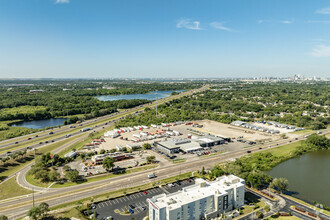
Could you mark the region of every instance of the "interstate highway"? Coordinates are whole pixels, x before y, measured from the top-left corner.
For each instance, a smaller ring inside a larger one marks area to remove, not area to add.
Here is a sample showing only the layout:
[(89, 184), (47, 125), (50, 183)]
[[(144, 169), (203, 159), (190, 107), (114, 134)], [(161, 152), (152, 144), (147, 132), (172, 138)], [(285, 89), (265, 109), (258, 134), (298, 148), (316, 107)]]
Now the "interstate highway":
[[(44, 189), (40, 192), (35, 194), (35, 199), (37, 203), (44, 201), (53, 206), (104, 193), (110, 192), (118, 189), (122, 189), (128, 187), (136, 186), (155, 181), (154, 179), (148, 180), (147, 175), (151, 172), (155, 172), (157, 176), (156, 180), (162, 179), (177, 175), (187, 172), (192, 171), (200, 170), (203, 165), (206, 168), (211, 168), (216, 164), (234, 159), (248, 154), (246, 149), (236, 151), (199, 159), (201, 158), (179, 164), (173, 164), (153, 169), (152, 171), (148, 170), (137, 173), (128, 174), (112, 178), (89, 183), (63, 188), (56, 188)], [(0, 213), (7, 215), (18, 217), (25, 215), (27, 211), (31, 208), (31, 203), (32, 199), (31, 196), (25, 197), (13, 198), (8, 201), (0, 201)], [(251, 147), (247, 150), (254, 152), (262, 151), (270, 147), (275, 147), (287, 144), (291, 141), (292, 142), (299, 141), (294, 139), (286, 139), (274, 146), (274, 143), (270, 143), (261, 147), (263, 148), (260, 150), (260, 146)], [(25, 168), (20, 175), (21, 176), (18, 181), (23, 181), (24, 177), (24, 172), (27, 172), (29, 168)], [(299, 139), (303, 139), (302, 135)]]

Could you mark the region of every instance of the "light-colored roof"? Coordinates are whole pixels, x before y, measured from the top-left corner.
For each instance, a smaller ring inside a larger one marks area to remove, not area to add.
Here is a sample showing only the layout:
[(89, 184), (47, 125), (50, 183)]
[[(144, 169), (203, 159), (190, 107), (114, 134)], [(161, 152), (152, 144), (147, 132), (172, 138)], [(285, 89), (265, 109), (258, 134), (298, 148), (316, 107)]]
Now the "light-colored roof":
[(244, 186), (245, 181), (242, 179), (233, 175), (223, 176), (211, 182), (201, 179), (196, 179), (195, 184), (191, 186), (185, 187), (180, 191), (174, 193), (157, 195), (150, 199), (153, 203), (155, 205), (159, 208), (167, 207), (169, 210), (178, 208), (185, 204), (190, 203), (194, 201), (200, 200), (207, 197), (213, 196), (214, 194), (223, 195), (227, 194), (227, 190), (232, 188), (235, 186), (237, 187)]

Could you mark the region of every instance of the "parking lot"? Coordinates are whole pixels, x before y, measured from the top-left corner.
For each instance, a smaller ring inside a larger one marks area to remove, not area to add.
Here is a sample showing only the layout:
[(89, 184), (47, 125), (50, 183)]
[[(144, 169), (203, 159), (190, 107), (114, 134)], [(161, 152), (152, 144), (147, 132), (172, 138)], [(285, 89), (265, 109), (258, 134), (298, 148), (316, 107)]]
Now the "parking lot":
[[(118, 198), (105, 201), (95, 204), (95, 210), (97, 214), (97, 219), (106, 219), (107, 217), (111, 217), (116, 220), (125, 219), (132, 219), (130, 218), (139, 219), (143, 219), (147, 215), (148, 207), (147, 199), (159, 194), (166, 193), (172, 193), (182, 189), (184, 187), (194, 184), (194, 180), (193, 179), (189, 180), (186, 180), (174, 183), (173, 185), (168, 184), (161, 187), (158, 187), (137, 193), (120, 197)], [(125, 211), (125, 206), (128, 209), (132, 209), (133, 213), (129, 215), (121, 215), (120, 213)], [(116, 213), (115, 210), (119, 210), (119, 213)]]

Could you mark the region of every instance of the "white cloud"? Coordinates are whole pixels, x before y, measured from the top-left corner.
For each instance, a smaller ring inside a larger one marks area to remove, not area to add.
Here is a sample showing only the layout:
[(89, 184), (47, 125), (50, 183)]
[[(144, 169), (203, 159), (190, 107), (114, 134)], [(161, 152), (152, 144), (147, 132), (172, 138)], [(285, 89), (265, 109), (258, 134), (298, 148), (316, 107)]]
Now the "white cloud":
[(264, 23), (279, 23), (286, 24), (290, 24), (294, 23), (294, 19), (288, 20), (263, 20), (259, 19), (261, 20), (257, 20), (257, 23), (261, 24)]
[(213, 22), (209, 24), (211, 25), (210, 26), (216, 29), (227, 31), (232, 32), (234, 32), (234, 30), (225, 26), (224, 27), (225, 22)]
[(326, 8), (323, 8), (316, 11), (317, 14), (330, 14), (330, 7)]
[(282, 20), (284, 21), (280, 21), (280, 23), (285, 24), (291, 24), (295, 21), (291, 20)]
[(69, 0), (56, 0), (55, 3), (55, 4), (59, 4), (68, 3), (71, 1)]
[(178, 22), (176, 26), (178, 28), (184, 28), (192, 30), (201, 30), (200, 26), (200, 22), (198, 21), (193, 21), (190, 19), (182, 19), (179, 21)]
[(316, 57), (330, 57), (330, 46), (322, 45), (317, 45), (310, 54), (311, 56)]

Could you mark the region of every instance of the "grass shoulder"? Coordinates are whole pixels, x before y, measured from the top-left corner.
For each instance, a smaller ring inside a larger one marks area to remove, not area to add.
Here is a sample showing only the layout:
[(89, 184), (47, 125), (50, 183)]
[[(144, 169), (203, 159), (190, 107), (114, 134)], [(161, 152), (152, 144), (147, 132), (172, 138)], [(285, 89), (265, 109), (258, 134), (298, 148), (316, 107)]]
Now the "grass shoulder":
[(125, 173), (119, 174), (107, 173), (109, 174), (102, 174), (92, 177), (86, 178), (86, 181), (78, 182), (68, 182), (62, 183), (64, 184), (57, 183), (51, 186), (51, 188), (60, 188), (78, 185), (82, 185), (81, 184), (94, 182), (102, 180), (119, 176), (132, 173), (140, 172), (146, 170), (152, 169), (158, 166), (159, 165), (153, 164), (151, 165), (147, 165), (145, 166), (128, 169), (127, 169)]
[(16, 181), (16, 179), (17, 178), (13, 177), (1, 184), (0, 185), (0, 196), (1, 200), (19, 196), (29, 194), (33, 192), (20, 186), (19, 185)]

